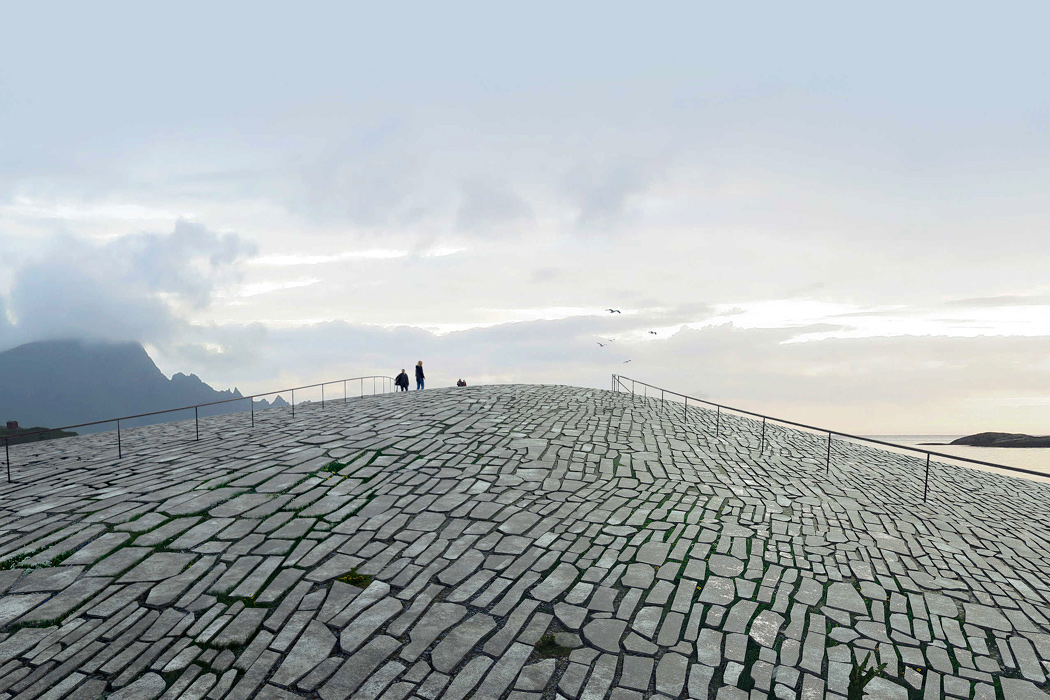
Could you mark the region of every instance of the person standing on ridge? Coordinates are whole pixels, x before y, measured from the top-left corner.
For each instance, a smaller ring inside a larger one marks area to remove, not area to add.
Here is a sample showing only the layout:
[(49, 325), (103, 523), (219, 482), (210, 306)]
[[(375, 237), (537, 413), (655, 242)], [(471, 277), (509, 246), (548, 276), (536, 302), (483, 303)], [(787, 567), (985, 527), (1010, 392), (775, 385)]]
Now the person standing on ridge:
[(398, 390), (408, 392), (409, 382), (408, 376), (405, 370), (406, 369), (402, 369), (400, 374), (395, 378), (395, 385), (400, 389)]
[(424, 382), (425, 376), (423, 370), (422, 361), (418, 361), (415, 369), (415, 373), (417, 386), (417, 390), (421, 390), (424, 389)]

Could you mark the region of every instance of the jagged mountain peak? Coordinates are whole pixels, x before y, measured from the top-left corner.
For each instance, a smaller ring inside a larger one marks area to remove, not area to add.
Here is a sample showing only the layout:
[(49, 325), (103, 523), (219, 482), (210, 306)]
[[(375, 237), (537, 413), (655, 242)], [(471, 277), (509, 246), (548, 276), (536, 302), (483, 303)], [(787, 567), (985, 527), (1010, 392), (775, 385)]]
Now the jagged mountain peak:
[(0, 353), (0, 420), (17, 420), (25, 425), (63, 426), (241, 397), (240, 391), (215, 390), (194, 374), (177, 373), (169, 379), (161, 372), (141, 344), (133, 342), (108, 343), (73, 339), (61, 339), (32, 342)]

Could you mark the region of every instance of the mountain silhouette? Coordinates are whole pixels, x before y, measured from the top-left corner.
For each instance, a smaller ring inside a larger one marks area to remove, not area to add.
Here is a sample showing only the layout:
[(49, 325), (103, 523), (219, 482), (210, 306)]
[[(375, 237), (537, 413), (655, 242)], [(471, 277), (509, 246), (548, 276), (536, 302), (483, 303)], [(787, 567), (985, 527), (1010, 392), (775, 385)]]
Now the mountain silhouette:
[[(23, 426), (40, 425), (58, 427), (241, 397), (238, 389), (217, 391), (194, 375), (177, 373), (169, 380), (159, 369), (139, 343), (106, 343), (75, 340), (60, 340), (29, 343), (0, 353), (0, 421), (16, 420)], [(248, 410), (247, 401), (200, 409), (200, 416)], [(193, 411), (128, 421), (128, 427), (192, 417)], [(110, 429), (109, 425), (77, 430), (81, 432)], [(259, 400), (257, 407), (269, 405)]]

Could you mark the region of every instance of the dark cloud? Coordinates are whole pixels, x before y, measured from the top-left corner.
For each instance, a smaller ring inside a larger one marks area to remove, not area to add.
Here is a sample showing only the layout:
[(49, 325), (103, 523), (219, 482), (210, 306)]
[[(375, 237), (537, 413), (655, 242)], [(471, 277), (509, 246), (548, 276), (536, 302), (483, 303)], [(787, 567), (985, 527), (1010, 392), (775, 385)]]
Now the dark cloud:
[(611, 162), (597, 162), (579, 166), (570, 172), (565, 181), (564, 188), (576, 210), (576, 223), (587, 230), (596, 227), (620, 226), (630, 221), (628, 206), (631, 197), (642, 194), (664, 174), (666, 165), (656, 160), (627, 158)]
[(526, 201), (506, 185), (488, 179), (472, 178), (461, 183), (462, 197), (456, 218), (457, 229), (461, 231), (490, 235), (510, 232), (518, 234), (521, 226), (530, 223), (534, 220), (533, 208)]
[[(318, 148), (300, 144), (291, 150), (287, 166), (289, 175), (275, 174), (269, 195), (286, 203), (289, 209), (309, 222), (345, 222), (360, 228), (363, 234), (387, 227), (411, 226), (447, 209), (451, 193), (440, 186), (442, 180), (428, 177), (427, 160), (419, 144), (420, 130), (400, 116), (387, 115), (375, 123), (325, 124), (329, 135)], [(435, 182), (439, 183), (437, 196), (431, 190)]]
[(358, 163), (350, 161), (332, 160), (310, 166), (303, 171), (299, 198), (291, 203), (291, 209), (308, 220), (319, 221), (331, 220), (348, 222), (366, 229), (415, 225), (440, 209), (427, 199), (424, 190), (425, 172), (411, 157), (391, 154), (390, 158), (372, 162)]
[(233, 233), (222, 234), (210, 231), (201, 225), (179, 220), (170, 234), (154, 234), (148, 233), (119, 238), (103, 247), (101, 254), (119, 262), (124, 274), (135, 285), (152, 291), (174, 294), (198, 307), (206, 305), (216, 286), (239, 277), (234, 263), (256, 254), (256, 247)]
[(5, 335), (5, 347), (35, 340), (70, 337), (105, 340), (163, 343), (174, 339), (177, 330), (187, 325), (180, 315), (180, 308), (204, 308), (219, 285), (238, 279), (237, 263), (254, 253), (254, 248), (235, 234), (218, 234), (193, 223), (179, 221), (170, 234), (145, 233), (119, 237), (103, 244), (70, 238), (59, 240), (43, 258), (31, 261), (15, 271), (8, 304), (15, 323), (11, 333)]
[(28, 265), (20, 270), (10, 297), (12, 310), (16, 319), (14, 336), (21, 342), (60, 338), (77, 338), (120, 341), (149, 340), (155, 342), (166, 341), (176, 320), (167, 304), (139, 287), (128, 285), (125, 280), (111, 276), (97, 258), (80, 256), (55, 259)]

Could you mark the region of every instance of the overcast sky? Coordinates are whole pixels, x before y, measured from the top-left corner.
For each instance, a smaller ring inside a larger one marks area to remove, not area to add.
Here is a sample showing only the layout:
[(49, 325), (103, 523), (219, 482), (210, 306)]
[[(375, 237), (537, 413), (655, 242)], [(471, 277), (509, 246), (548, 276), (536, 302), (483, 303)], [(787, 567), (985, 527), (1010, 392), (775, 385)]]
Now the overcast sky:
[(746, 408), (862, 433), (961, 433), (993, 429), (1050, 433), (1050, 103), (1046, 3), (534, 3), (320, 4), (251, 3), (8, 5), (0, 40), (0, 351), (31, 340), (70, 337), (141, 341), (165, 372), (195, 372), (212, 385), (250, 391), (366, 373), (392, 374), (423, 359), (431, 387), (455, 383), (540, 382), (606, 387), (613, 371)]

